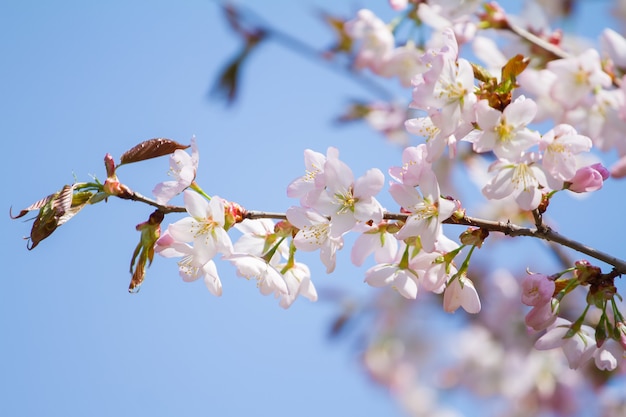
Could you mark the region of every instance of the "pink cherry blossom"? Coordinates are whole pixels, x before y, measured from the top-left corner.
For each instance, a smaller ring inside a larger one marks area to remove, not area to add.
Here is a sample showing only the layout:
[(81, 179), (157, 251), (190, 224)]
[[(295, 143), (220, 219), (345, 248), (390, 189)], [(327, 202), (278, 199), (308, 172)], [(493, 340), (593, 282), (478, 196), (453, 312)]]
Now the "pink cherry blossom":
[[(545, 174), (540, 165), (535, 162), (537, 156), (533, 154), (526, 154), (516, 160), (511, 161), (502, 159), (495, 162), (490, 166), (489, 171), (497, 173), (483, 189), (483, 193), (487, 198), (499, 200), (512, 195), (519, 207), (524, 210), (532, 210), (538, 207), (542, 198), (542, 188), (548, 187), (548, 179)], [(561, 189), (562, 185), (551, 184), (554, 189)]]
[(472, 68), (470, 63), (464, 59), (452, 60), (441, 54), (432, 57), (431, 70), (420, 77), (414, 78), (413, 100), (409, 106), (431, 112), (436, 109), (440, 109), (442, 118), (446, 123), (445, 127), (439, 126), (442, 130), (441, 135), (445, 137), (455, 133), (460, 126), (464, 126), (474, 121), (474, 112), (473, 107), (476, 102), (476, 97), (474, 93), (474, 77)]
[(191, 140), (191, 144), (192, 154), (190, 155), (182, 149), (176, 150), (170, 157), (170, 169), (169, 174), (175, 179), (172, 181), (167, 181), (157, 184), (153, 191), (156, 201), (160, 204), (166, 204), (174, 197), (190, 186), (195, 179), (199, 161), (199, 156), (195, 135)]
[(594, 337), (595, 332), (594, 329), (586, 325), (581, 325), (579, 330), (571, 337), (566, 337), (572, 325), (570, 321), (563, 318), (557, 318), (544, 335), (535, 342), (535, 348), (539, 350), (546, 350), (561, 347), (567, 359), (570, 369), (577, 369), (582, 365), (592, 358), (596, 349), (596, 345)]
[(591, 149), (592, 145), (591, 139), (583, 135), (579, 135), (572, 126), (565, 124), (559, 124), (544, 134), (541, 138), (539, 148), (543, 153), (542, 165), (550, 175), (558, 179), (564, 181), (570, 180), (575, 174), (577, 169), (575, 155), (583, 152), (587, 152)]
[[(440, 294), (446, 289), (446, 283), (451, 277), (457, 273), (457, 268), (452, 264), (439, 261), (439, 259), (442, 255), (442, 253), (435, 251), (430, 254), (430, 263), (426, 268), (422, 278), (421, 285), (425, 290)], [(423, 254), (422, 257), (424, 257), (428, 254)]]
[(227, 254), (232, 253), (232, 244), (230, 238), (224, 228), (225, 218), (223, 201), (216, 195), (209, 201), (192, 190), (184, 190), (184, 196), (185, 208), (190, 216), (169, 225), (167, 230), (175, 240), (183, 242), (193, 242), (194, 255), (197, 259), (197, 264), (203, 265), (211, 259), (218, 253)]
[(476, 152), (481, 152), (493, 151), (499, 158), (510, 159), (518, 158), (525, 151), (539, 142), (540, 137), (538, 133), (525, 127), (533, 121), (537, 111), (537, 107), (534, 101), (521, 96), (511, 103), (501, 112), (489, 106), (488, 100), (481, 100), (475, 105), (476, 121), (480, 130), (469, 136), (468, 140), (473, 143), (473, 147)]
[(523, 303), (529, 306), (537, 306), (549, 303), (554, 293), (555, 287), (555, 281), (550, 279), (545, 275), (541, 274), (528, 274), (521, 283), (522, 293), (521, 299)]
[(224, 257), (236, 267), (238, 276), (248, 279), (256, 279), (258, 288), (263, 295), (269, 295), (277, 292), (281, 294), (290, 294), (284, 278), (275, 266), (261, 258), (253, 255), (234, 253)]
[[(408, 186), (414, 187), (419, 185), (421, 181), (421, 177), (423, 172), (431, 169), (431, 164), (427, 160), (427, 152), (425, 143), (417, 146), (411, 146), (404, 148), (402, 155), (402, 166), (398, 167), (391, 167), (389, 170), (389, 175), (398, 182)], [(411, 121), (410, 119), (407, 123)]]
[(439, 159), (447, 147), (449, 150), (449, 157), (453, 159), (456, 155), (456, 145), (457, 141), (456, 136), (463, 137), (473, 130), (473, 126), (469, 123), (461, 122), (454, 131), (451, 131), (449, 121), (445, 120), (441, 111), (437, 109), (430, 111), (428, 116), (410, 119), (405, 122), (405, 127), (408, 132), (426, 138), (426, 160), (429, 164)]
[[(233, 246), (234, 253), (243, 253), (255, 255), (260, 257), (264, 255), (271, 249), (273, 245), (278, 244), (276, 240), (276, 235), (274, 229), (274, 222), (269, 219), (258, 219), (254, 220), (246, 219), (242, 222), (233, 226), (243, 234)], [(278, 258), (276, 259), (277, 263), (282, 257), (287, 258), (289, 249), (287, 241), (282, 241), (273, 256)]]
[(286, 293), (276, 292), (276, 296), (280, 298), (280, 306), (286, 309), (290, 307), (298, 296), (299, 295), (309, 299), (311, 301), (317, 301), (318, 297), (317, 292), (311, 280), (311, 274), (309, 268), (304, 264), (295, 261), (292, 266), (283, 266), (279, 265), (283, 278), (287, 286), (288, 292)]
[(370, 254), (374, 254), (374, 258), (377, 263), (391, 262), (395, 256), (398, 249), (398, 242), (394, 235), (388, 232), (387, 228), (388, 224), (384, 222), (378, 225), (368, 226), (364, 226), (364, 231), (356, 239), (352, 248), (351, 255), (351, 260), (354, 265), (361, 266)]
[(470, 279), (463, 275), (460, 275), (450, 283), (446, 287), (443, 298), (443, 307), (446, 312), (455, 312), (460, 306), (467, 312), (473, 314), (480, 312), (481, 308), (481, 304), (480, 299), (473, 283)]
[(371, 169), (355, 181), (352, 171), (348, 166), (337, 158), (329, 156), (324, 166), (324, 173), (326, 188), (319, 196), (316, 202), (311, 206), (324, 215), (330, 216), (332, 227), (329, 231), (333, 237), (337, 237), (350, 230), (359, 222), (368, 222), (381, 223), (383, 216), (383, 208), (374, 197), (382, 188), (384, 184), (384, 176), (379, 169)]
[(194, 251), (192, 246), (185, 242), (176, 241), (167, 230), (157, 241), (154, 250), (162, 256), (170, 258), (175, 257), (183, 258), (177, 262), (179, 269), (179, 276), (186, 282), (192, 282), (202, 277), (207, 289), (213, 294), (217, 296), (222, 296), (222, 285), (217, 270), (216, 266), (213, 260), (202, 263), (194, 255)]
[(396, 264), (379, 264), (366, 271), (366, 275), (365, 282), (374, 287), (381, 287), (390, 285), (404, 297), (410, 299), (416, 299), (418, 291), (418, 276), (416, 272), (408, 268), (403, 268)]
[(320, 250), (320, 258), (326, 267), (327, 273), (331, 273), (335, 268), (336, 262), (336, 252), (343, 247), (343, 237), (339, 236), (331, 235), (331, 224), (329, 219), (314, 210), (300, 207), (292, 207), (287, 210), (286, 215), (289, 222), (294, 226), (300, 229), (292, 241), (298, 250), (311, 251)]
[(404, 297), (410, 299), (416, 299), (418, 291), (420, 277), (424, 270), (424, 263), (420, 256), (411, 256), (411, 250), (404, 242), (400, 247), (393, 261), (386, 263), (380, 263), (368, 269), (365, 274), (365, 282), (374, 287), (381, 287), (390, 285)]
[(287, 196), (291, 198), (299, 198), (302, 205), (309, 208), (312, 202), (316, 201), (325, 186), (323, 171), (327, 157), (338, 157), (338, 150), (333, 147), (329, 147), (327, 151), (327, 156), (309, 149), (304, 150), (305, 171), (304, 175), (293, 180), (289, 185), (287, 189)]
[(435, 243), (442, 232), (442, 222), (451, 216), (457, 206), (452, 201), (441, 198), (438, 183), (433, 172), (425, 172), (422, 177), (422, 181), (420, 185), (421, 194), (415, 188), (396, 183), (392, 184), (389, 191), (394, 199), (409, 215), (404, 225), (396, 235), (399, 240), (419, 236), (423, 249), (431, 253), (435, 248)]

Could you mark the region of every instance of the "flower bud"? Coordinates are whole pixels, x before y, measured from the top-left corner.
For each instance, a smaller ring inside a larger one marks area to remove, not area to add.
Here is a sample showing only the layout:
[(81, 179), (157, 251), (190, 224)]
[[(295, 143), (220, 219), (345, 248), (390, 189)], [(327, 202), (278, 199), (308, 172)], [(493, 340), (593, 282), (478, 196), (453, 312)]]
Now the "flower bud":
[(578, 169), (574, 176), (568, 182), (568, 190), (578, 193), (594, 191), (598, 190), (603, 187), (603, 183), (609, 176), (609, 172), (602, 164), (598, 163)]

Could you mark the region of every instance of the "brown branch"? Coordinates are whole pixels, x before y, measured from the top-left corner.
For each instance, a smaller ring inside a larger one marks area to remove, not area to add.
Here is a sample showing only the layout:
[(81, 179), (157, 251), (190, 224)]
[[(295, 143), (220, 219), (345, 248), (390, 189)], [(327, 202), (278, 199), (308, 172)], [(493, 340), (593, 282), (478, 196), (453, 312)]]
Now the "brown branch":
[[(511, 237), (526, 236), (540, 239), (559, 244), (584, 254), (613, 266), (616, 272), (620, 274), (626, 274), (626, 262), (620, 259), (561, 235), (553, 230), (549, 227), (541, 224), (539, 228), (528, 228), (513, 224), (509, 221), (505, 222), (499, 222), (475, 218), (464, 215), (462, 218), (451, 217), (443, 222), (447, 224), (453, 224), (474, 227), (493, 232), (497, 232)], [(248, 211), (244, 217), (250, 219), (268, 218), (286, 220), (286, 215), (282, 213), (275, 213), (256, 211)], [(384, 213), (384, 220), (406, 221), (408, 215), (401, 213)]]
[(186, 212), (186, 207), (167, 205), (163, 205), (145, 196), (126, 187), (125, 189), (125, 193), (117, 196), (118, 197), (126, 200), (130, 200), (144, 203), (149, 205), (155, 207), (164, 214), (173, 213), (181, 213)]
[[(540, 222), (537, 228), (522, 227), (509, 222), (499, 222), (475, 218), (464, 215), (461, 217), (451, 217), (444, 221), (445, 224), (453, 224), (479, 228), (491, 232), (497, 232), (511, 237), (526, 236), (541, 239), (567, 247), (613, 266), (616, 272), (620, 274), (626, 274), (626, 262), (620, 259), (561, 235)], [(120, 198), (141, 202), (155, 207), (165, 214), (172, 213), (181, 213), (186, 211), (185, 207), (167, 205), (163, 205), (134, 191), (129, 190), (127, 194)], [(282, 213), (257, 211), (246, 211), (243, 217), (247, 219), (257, 219), (266, 218), (280, 220), (287, 220), (286, 214)], [(406, 221), (408, 214), (400, 213), (384, 213), (384, 220)]]

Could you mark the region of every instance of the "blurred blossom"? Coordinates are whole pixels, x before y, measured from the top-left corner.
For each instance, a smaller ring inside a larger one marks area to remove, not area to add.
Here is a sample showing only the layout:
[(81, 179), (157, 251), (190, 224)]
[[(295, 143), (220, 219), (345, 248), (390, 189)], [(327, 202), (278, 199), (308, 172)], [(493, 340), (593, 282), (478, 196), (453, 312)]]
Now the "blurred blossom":
[(557, 318), (555, 322), (549, 327), (547, 332), (535, 342), (535, 348), (542, 350), (553, 349), (561, 347), (567, 359), (571, 369), (577, 369), (592, 358), (596, 349), (596, 345), (594, 337), (595, 331), (589, 326), (583, 325), (570, 337), (565, 337), (571, 328), (572, 324), (570, 321), (563, 318)]

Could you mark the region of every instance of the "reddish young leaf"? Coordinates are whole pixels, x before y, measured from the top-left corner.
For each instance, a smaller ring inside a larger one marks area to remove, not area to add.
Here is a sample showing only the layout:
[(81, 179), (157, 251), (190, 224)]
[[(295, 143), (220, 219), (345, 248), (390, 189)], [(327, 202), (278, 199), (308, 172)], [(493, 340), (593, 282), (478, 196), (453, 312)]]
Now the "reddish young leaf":
[(501, 85), (505, 87), (505, 92), (509, 92), (516, 87), (516, 80), (517, 76), (523, 72), (526, 68), (530, 62), (530, 59), (518, 54), (509, 60), (504, 66), (501, 71)]
[(191, 145), (183, 145), (173, 140), (164, 138), (154, 138), (143, 142), (128, 150), (121, 156), (119, 165), (137, 162), (162, 156), (170, 154), (179, 149), (186, 149)]
[(64, 215), (66, 211), (71, 205), (71, 199), (73, 186), (65, 185), (61, 191), (54, 194), (48, 198), (46, 202), (40, 209), (39, 213), (32, 226), (30, 236), (30, 244), (26, 247), (30, 250), (34, 249), (40, 242), (51, 235), (59, 225), (59, 219)]
[(58, 193), (53, 194), (49, 195), (48, 196), (32, 204), (28, 207), (22, 210), (21, 210), (19, 214), (15, 216), (13, 216), (10, 208), (10, 217), (13, 219), (17, 219), (22, 217), (32, 210), (35, 210), (40, 209), (46, 205), (49, 201), (55, 197)]
[(27, 247), (30, 250), (36, 247), (40, 242), (48, 237), (60, 226), (66, 222), (79, 212), (83, 207), (89, 203), (92, 193), (88, 192), (81, 192), (74, 194), (74, 185), (65, 185), (62, 190), (47, 197), (33, 204), (26, 209), (22, 210), (19, 215), (12, 218), (18, 218), (32, 210), (39, 209), (39, 212), (32, 226), (30, 236), (30, 241)]

